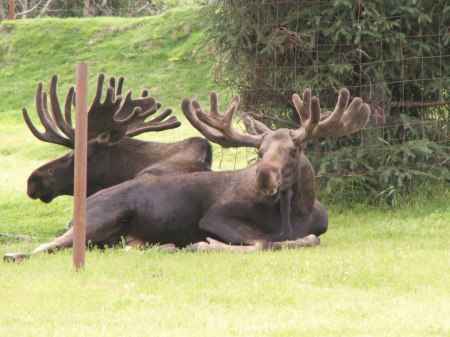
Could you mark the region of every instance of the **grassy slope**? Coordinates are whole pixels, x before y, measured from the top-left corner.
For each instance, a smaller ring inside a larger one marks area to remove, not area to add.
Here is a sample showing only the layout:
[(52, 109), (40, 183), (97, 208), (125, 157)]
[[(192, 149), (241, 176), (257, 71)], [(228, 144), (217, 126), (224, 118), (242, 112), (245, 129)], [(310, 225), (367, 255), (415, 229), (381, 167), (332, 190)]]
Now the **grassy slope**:
[[(212, 333), (219, 336), (446, 336), (449, 332), (448, 220), (450, 216), (447, 199), (443, 197), (395, 211), (376, 209), (361, 209), (340, 213), (330, 212), (330, 232), (323, 236), (323, 246), (313, 249), (252, 254), (178, 254), (170, 255), (112, 250), (105, 252), (87, 252), (87, 269), (78, 275), (72, 271), (70, 251), (35, 258), (18, 266), (0, 264), (0, 282), (3, 286), (0, 296), (0, 336), (80, 335), (179, 335), (202, 336)], [(71, 197), (62, 197), (47, 205), (28, 199), (25, 194), (27, 175), (38, 165), (67, 151), (62, 148), (36, 141), (21, 120), (20, 107), (26, 106), (32, 109), (36, 84), (41, 79), (47, 86), (53, 72), (60, 75), (60, 98), (74, 81), (74, 65), (77, 60), (90, 61), (90, 83), (94, 87), (97, 72), (126, 76), (125, 88), (137, 91), (146, 88), (180, 117), (179, 102), (183, 96), (199, 97), (204, 103), (213, 85), (209, 75), (212, 65), (208, 49), (203, 46), (201, 30), (197, 23), (201, 18), (195, 9), (172, 10), (163, 16), (141, 19), (108, 18), (3, 22), (0, 28), (0, 232), (25, 233), (36, 236), (30, 243), (0, 238), (0, 255), (13, 251), (28, 251), (61, 232), (71, 213)], [(184, 122), (180, 129), (142, 137), (167, 141), (197, 134)], [(222, 169), (246, 165), (246, 151), (238, 152), (237, 161), (231, 149), (222, 158)], [(223, 154), (216, 148), (214, 161), (216, 170)]]

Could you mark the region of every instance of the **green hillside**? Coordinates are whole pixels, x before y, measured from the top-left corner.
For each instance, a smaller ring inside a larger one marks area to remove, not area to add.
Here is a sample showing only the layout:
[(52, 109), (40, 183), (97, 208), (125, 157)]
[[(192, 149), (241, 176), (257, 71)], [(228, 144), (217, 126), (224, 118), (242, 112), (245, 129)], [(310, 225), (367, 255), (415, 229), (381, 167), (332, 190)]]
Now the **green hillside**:
[(0, 113), (19, 109), (25, 105), (32, 105), (36, 85), (39, 80), (48, 84), (52, 75), (56, 73), (60, 76), (60, 88), (66, 88), (74, 83), (76, 61), (84, 61), (90, 63), (90, 84), (95, 85), (97, 73), (104, 72), (108, 75), (126, 75), (126, 88), (137, 90), (148, 88), (152, 94), (166, 106), (177, 108), (182, 97), (193, 96), (204, 99), (213, 87), (213, 82), (210, 76), (212, 61), (203, 37), (199, 9), (195, 8), (174, 9), (162, 15), (143, 18), (113, 18), (109, 17), (86, 19), (50, 19), (3, 21), (0, 25), (0, 82), (2, 88), (0, 92)]

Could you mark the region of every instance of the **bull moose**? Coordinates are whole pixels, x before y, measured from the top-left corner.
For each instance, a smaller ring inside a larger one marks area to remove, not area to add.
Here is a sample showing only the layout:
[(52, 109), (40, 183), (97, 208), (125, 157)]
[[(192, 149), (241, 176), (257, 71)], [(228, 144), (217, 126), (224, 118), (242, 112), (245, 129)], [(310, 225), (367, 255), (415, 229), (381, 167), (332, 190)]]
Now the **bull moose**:
[[(156, 174), (171, 174), (179, 172), (210, 170), (212, 156), (210, 144), (204, 138), (196, 137), (172, 143), (151, 142), (131, 138), (144, 132), (165, 130), (179, 127), (180, 123), (175, 116), (168, 117), (173, 110), (167, 109), (156, 117), (146, 122), (147, 117), (152, 115), (162, 106), (152, 97), (148, 97), (148, 91), (144, 89), (140, 98), (132, 99), (130, 90), (123, 101), (121, 94), (125, 77), (120, 77), (117, 83), (114, 77), (110, 78), (105, 100), (101, 102), (105, 74), (98, 74), (96, 93), (88, 113), (88, 175), (87, 194), (91, 195), (102, 189), (115, 185), (132, 178), (144, 168), (154, 165), (152, 172)], [(31, 132), (39, 139), (46, 142), (57, 144), (73, 149), (75, 132), (71, 119), (71, 107), (74, 103), (75, 90), (71, 87), (66, 96), (63, 117), (57, 94), (57, 76), (53, 75), (50, 86), (50, 112), (47, 105), (47, 94), (42, 88), (42, 83), (39, 83), (36, 92), (36, 108), (38, 116), (45, 129), (43, 133), (38, 131), (31, 121), (26, 108), (22, 109), (24, 119)], [(47, 163), (33, 171), (27, 181), (27, 192), (30, 198), (39, 199), (46, 203), (61, 195), (73, 195), (74, 152), (69, 153)]]
[[(157, 176), (143, 172), (133, 179), (103, 190), (88, 198), (86, 238), (96, 245), (112, 245), (118, 242), (122, 236), (131, 236), (143, 242), (187, 246), (192, 251), (223, 249), (243, 251), (266, 249), (276, 249), (284, 246), (295, 247), (316, 245), (320, 243), (318, 236), (326, 232), (328, 225), (327, 213), (324, 207), (315, 197), (315, 178), (313, 169), (303, 152), (304, 143), (312, 138), (348, 135), (361, 129), (369, 119), (370, 107), (357, 97), (348, 105), (350, 95), (347, 89), (341, 89), (334, 112), (321, 114), (319, 99), (311, 96), (310, 89), (305, 89), (302, 100), (297, 94), (293, 95), (293, 101), (302, 125), (297, 129), (280, 129), (273, 131), (247, 115), (241, 115), (249, 134), (239, 133), (231, 126), (239, 101), (239, 96), (235, 96), (225, 114), (219, 114), (217, 93), (211, 93), (210, 112), (203, 110), (198, 101), (186, 98), (182, 100), (182, 109), (189, 122), (208, 139), (225, 147), (249, 146), (259, 149), (260, 161), (249, 167), (238, 171), (208, 172), (196, 172), (171, 176)], [(66, 233), (54, 240), (35, 249), (32, 254), (71, 247), (73, 242), (73, 230), (69, 229)], [(8, 261), (22, 259), (26, 254), (8, 254), (3, 258)], [(281, 228), (283, 216), (288, 218), (289, 228)], [(287, 199), (280, 198), (280, 194), (287, 191)], [(289, 206), (281, 204), (289, 201)]]

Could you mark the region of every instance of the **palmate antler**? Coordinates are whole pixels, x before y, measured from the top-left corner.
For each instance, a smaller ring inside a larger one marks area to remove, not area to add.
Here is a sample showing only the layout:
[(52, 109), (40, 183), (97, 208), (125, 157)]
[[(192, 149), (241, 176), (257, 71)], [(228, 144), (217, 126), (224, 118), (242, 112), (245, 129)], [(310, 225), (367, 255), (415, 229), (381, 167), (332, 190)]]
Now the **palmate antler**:
[(239, 95), (234, 96), (227, 111), (223, 115), (218, 112), (218, 97), (216, 92), (212, 92), (210, 95), (210, 113), (203, 109), (202, 109), (198, 101), (185, 98), (182, 101), (182, 111), (191, 124), (209, 140), (218, 144), (225, 148), (232, 147), (248, 146), (251, 147), (259, 147), (262, 137), (259, 135), (250, 135), (241, 133), (232, 128), (232, 124), (233, 118), (239, 103)]
[(310, 89), (306, 89), (303, 94), (303, 100), (296, 94), (293, 95), (293, 101), (297, 112), (301, 121), (302, 127), (296, 131), (298, 136), (301, 137), (302, 143), (310, 139), (324, 137), (335, 137), (349, 135), (358, 131), (366, 125), (370, 115), (370, 109), (369, 105), (365, 103), (358, 97), (354, 98), (349, 106), (350, 92), (345, 88), (340, 90), (337, 104), (332, 112), (321, 113), (319, 99), (316, 97), (311, 97), (311, 93)]
[[(88, 140), (106, 133), (114, 133), (115, 138), (119, 139), (125, 136), (132, 137), (148, 131), (159, 131), (178, 127), (180, 123), (175, 116), (166, 119), (173, 110), (167, 109), (159, 115), (147, 122), (145, 120), (159, 109), (161, 104), (156, 102), (153, 97), (148, 97), (148, 91), (144, 89), (140, 98), (132, 99), (130, 90), (122, 101), (122, 92), (124, 77), (120, 77), (117, 85), (114, 77), (110, 78), (104, 102), (101, 101), (105, 74), (98, 74), (96, 93), (88, 112)], [(47, 101), (47, 93), (42, 91), (42, 83), (38, 84), (36, 95), (36, 108), (38, 116), (46, 132), (39, 132), (30, 120), (26, 107), (22, 109), (24, 119), (31, 132), (39, 139), (46, 142), (62, 145), (73, 149), (75, 131), (72, 125), (71, 116), (71, 106), (75, 104), (75, 92), (72, 86), (67, 93), (64, 108), (64, 117), (61, 110), (57, 94), (57, 75), (53, 75), (50, 86), (50, 97), (51, 111), (48, 110)]]
[[(354, 98), (350, 105), (348, 105), (350, 95), (348, 90), (344, 88), (340, 91), (338, 101), (333, 112), (321, 113), (319, 99), (311, 96), (310, 88), (304, 91), (303, 100), (296, 94), (293, 95), (293, 101), (302, 123), (301, 127), (296, 130), (292, 130), (302, 143), (312, 138), (325, 137), (332, 137), (348, 135), (361, 129), (367, 123), (370, 113), (369, 104), (363, 104), (361, 98)], [(227, 111), (223, 115), (219, 113), (217, 93), (212, 92), (210, 96), (210, 112), (204, 111), (197, 100), (183, 99), (182, 104), (182, 111), (193, 126), (208, 139), (224, 147), (236, 147), (245, 146), (258, 148), (261, 143), (264, 134), (274, 132), (260, 122), (253, 119), (248, 115), (243, 113), (241, 117), (249, 134), (243, 134), (232, 128), (232, 121), (239, 102), (239, 96), (234, 96)]]

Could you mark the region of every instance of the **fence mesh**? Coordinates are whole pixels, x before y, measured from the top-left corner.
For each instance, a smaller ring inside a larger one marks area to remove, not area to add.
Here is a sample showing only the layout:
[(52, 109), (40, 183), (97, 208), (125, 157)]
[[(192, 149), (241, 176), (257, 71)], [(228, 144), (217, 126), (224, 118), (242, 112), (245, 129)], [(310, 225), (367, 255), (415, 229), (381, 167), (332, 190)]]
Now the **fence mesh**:
[(216, 78), (220, 83), (235, 89), (242, 95), (244, 106), (256, 118), (277, 127), (297, 127), (299, 122), (293, 115), (292, 94), (309, 87), (320, 99), (323, 110), (332, 110), (340, 87), (347, 87), (353, 96), (358, 96), (371, 105), (371, 118), (365, 129), (352, 136), (333, 139), (320, 139), (307, 146), (306, 152), (316, 171), (318, 181), (327, 192), (339, 195), (361, 193), (372, 198), (400, 194), (409, 190), (413, 182), (430, 178), (435, 184), (449, 188), (449, 145), (448, 131), (450, 103), (450, 7), (442, 3), (428, 3), (424, 1), (405, 1), (401, 3), (386, 1), (300, 1), (229, 0), (216, 2), (215, 13), (220, 13), (217, 17), (219, 32), (215, 32), (218, 53), (215, 54)]

